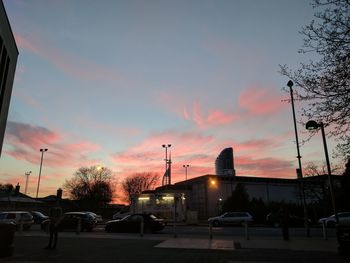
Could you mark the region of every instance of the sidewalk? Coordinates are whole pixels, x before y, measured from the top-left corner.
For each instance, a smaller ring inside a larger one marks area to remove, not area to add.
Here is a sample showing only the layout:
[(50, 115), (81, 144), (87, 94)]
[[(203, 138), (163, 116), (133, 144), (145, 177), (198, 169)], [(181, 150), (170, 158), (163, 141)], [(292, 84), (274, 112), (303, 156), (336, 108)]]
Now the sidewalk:
[(249, 240), (238, 238), (234, 238), (233, 240), (227, 239), (217, 239), (189, 238), (169, 238), (156, 246), (156, 247), (167, 248), (211, 249), (226, 250), (249, 249), (276, 249), (283, 250), (306, 251), (325, 251), (330, 252), (337, 253), (337, 240), (334, 238), (327, 240), (322, 240), (318, 238), (294, 238), (290, 240), (286, 241), (278, 238), (256, 238)]

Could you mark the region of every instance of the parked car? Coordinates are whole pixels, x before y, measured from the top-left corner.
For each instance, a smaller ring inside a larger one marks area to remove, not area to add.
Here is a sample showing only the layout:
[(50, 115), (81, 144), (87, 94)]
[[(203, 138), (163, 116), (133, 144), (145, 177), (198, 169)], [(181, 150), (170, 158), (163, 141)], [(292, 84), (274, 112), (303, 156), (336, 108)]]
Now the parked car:
[(228, 212), (216, 217), (209, 218), (208, 221), (210, 223), (214, 226), (227, 225), (241, 225), (246, 222), (251, 222), (254, 220), (253, 219), (252, 215), (247, 212)]
[[(331, 215), (331, 216), (323, 218), (320, 218), (318, 221), (319, 223), (324, 224), (328, 227), (335, 227), (336, 223), (336, 220), (335, 215)], [(341, 213), (337, 213), (339, 221), (339, 224), (344, 225), (350, 225), (350, 212), (339, 212)]]
[[(292, 214), (288, 214), (287, 219), (287, 225), (291, 227), (301, 227), (305, 225), (305, 220), (303, 216), (299, 216)], [(276, 213), (268, 213), (266, 216), (266, 224), (271, 226), (278, 227), (280, 226), (281, 220), (280, 216), (278, 212), (274, 212)], [(311, 225), (311, 221), (312, 220), (308, 219), (308, 224)]]
[[(81, 231), (92, 231), (96, 224), (96, 222), (93, 216), (88, 213), (82, 212), (68, 212), (63, 215), (58, 225), (58, 231), (73, 230), (78, 230), (78, 225), (80, 219), (81, 221)], [(41, 229), (45, 231), (48, 231), (50, 220), (49, 218), (41, 223)]]
[(130, 208), (131, 207), (127, 206), (121, 209), (121, 210), (114, 214), (113, 213), (113, 217), (111, 218), (116, 219), (121, 219), (125, 217), (130, 215), (131, 214), (130, 212)]
[(94, 217), (94, 218), (96, 221), (96, 223), (101, 223), (103, 221), (102, 216), (95, 213), (89, 211), (85, 211), (85, 213), (87, 213)]
[(114, 220), (106, 222), (105, 230), (108, 232), (140, 232), (141, 226), (141, 222), (143, 219), (144, 225), (144, 232), (152, 232), (152, 233), (163, 230), (165, 226), (163, 219), (159, 219), (157, 218), (152, 214), (134, 214), (127, 216), (122, 219), (118, 220)]
[(24, 230), (29, 230), (33, 224), (34, 222), (33, 217), (29, 212), (21, 211), (10, 211), (8, 212), (1, 212), (0, 215), (0, 222), (11, 222), (15, 224), (17, 229), (18, 229), (20, 224), (22, 224)]
[(40, 224), (44, 221), (48, 219), (49, 217), (38, 211), (30, 211), (30, 214), (33, 216), (34, 224)]

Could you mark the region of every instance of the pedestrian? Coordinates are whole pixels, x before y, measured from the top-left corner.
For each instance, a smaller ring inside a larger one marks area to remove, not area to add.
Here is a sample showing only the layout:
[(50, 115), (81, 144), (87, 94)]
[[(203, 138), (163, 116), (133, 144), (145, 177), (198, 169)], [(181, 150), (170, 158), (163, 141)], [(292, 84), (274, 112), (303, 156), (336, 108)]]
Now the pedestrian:
[(49, 235), (50, 233), (49, 242), (45, 249), (56, 249), (57, 242), (58, 236), (58, 226), (62, 217), (62, 209), (59, 207), (52, 207), (51, 209), (50, 207), (50, 212), (49, 219), (50, 217), (49, 226)]
[(288, 229), (289, 221), (289, 216), (287, 211), (282, 207), (281, 206), (279, 213), (280, 220), (280, 224), (282, 232), (283, 240), (289, 240), (289, 227)]

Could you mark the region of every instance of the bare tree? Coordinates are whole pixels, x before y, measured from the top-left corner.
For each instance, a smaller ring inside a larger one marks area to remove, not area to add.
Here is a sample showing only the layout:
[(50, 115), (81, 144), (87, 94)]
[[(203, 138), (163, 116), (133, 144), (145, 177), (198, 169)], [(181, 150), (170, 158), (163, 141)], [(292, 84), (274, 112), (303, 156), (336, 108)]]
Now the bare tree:
[(122, 183), (122, 189), (125, 195), (126, 201), (130, 202), (131, 204), (132, 197), (139, 194), (143, 191), (147, 190), (151, 190), (155, 187), (158, 182), (160, 177), (158, 173), (147, 172), (143, 172), (141, 173), (136, 173), (126, 177)]
[[(327, 170), (326, 163), (324, 163), (321, 165), (320, 166), (316, 164), (313, 162), (308, 162), (305, 167), (304, 172), (305, 177), (317, 176), (324, 175), (328, 173)], [(331, 171), (332, 175), (337, 174), (341, 174), (342, 169), (343, 169), (342, 165), (338, 164), (336, 165), (331, 167)]]
[(90, 167), (82, 167), (77, 170), (74, 174), (72, 179), (66, 181), (63, 187), (69, 194), (71, 198), (75, 200), (79, 200), (82, 206), (97, 209), (101, 206), (103, 206), (111, 201), (113, 196), (112, 172), (110, 169), (103, 167), (94, 166)]
[(314, 0), (313, 7), (317, 10), (315, 14), (315, 19), (308, 25), (304, 27), (300, 33), (304, 36), (304, 44), (302, 48), (299, 52), (304, 54), (309, 53), (313, 54), (318, 60), (312, 60), (308, 63), (301, 63), (299, 69), (292, 71), (285, 65), (281, 67), (281, 73), (294, 81), (298, 88), (296, 92), (299, 98), (309, 102), (303, 110), (303, 115), (306, 121), (312, 119), (323, 122), (325, 126), (331, 125), (333, 129), (328, 129), (329, 135), (334, 136), (339, 140), (338, 151), (346, 160), (350, 153), (350, 57), (350, 0)]

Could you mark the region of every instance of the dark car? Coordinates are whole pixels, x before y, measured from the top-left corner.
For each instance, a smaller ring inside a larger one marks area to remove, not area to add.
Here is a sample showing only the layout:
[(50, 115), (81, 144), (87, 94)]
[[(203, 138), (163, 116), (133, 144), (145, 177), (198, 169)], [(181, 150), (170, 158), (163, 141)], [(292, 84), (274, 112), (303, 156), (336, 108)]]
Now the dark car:
[(128, 216), (127, 216), (122, 219), (118, 220), (114, 220), (106, 222), (105, 230), (108, 232), (140, 232), (141, 228), (141, 222), (143, 219), (144, 227), (144, 232), (152, 232), (152, 233), (163, 230), (165, 226), (164, 221), (161, 219), (156, 218), (154, 215), (150, 214), (133, 214)]
[(44, 221), (48, 219), (49, 217), (38, 211), (30, 211), (30, 214), (33, 216), (34, 224), (40, 224)]
[[(81, 212), (68, 212), (63, 215), (63, 216), (58, 225), (58, 231), (73, 230), (78, 230), (78, 225), (80, 220), (81, 226), (80, 230), (83, 231), (92, 231), (96, 224), (96, 222), (93, 216), (92, 217), (89, 213)], [(50, 219), (46, 220), (41, 223), (41, 228), (42, 230), (47, 231), (49, 226)]]
[[(298, 216), (293, 214), (289, 214), (287, 218), (287, 225), (291, 227), (303, 227), (305, 223), (305, 220), (303, 216)], [(278, 227), (280, 226), (281, 222), (281, 218), (279, 213), (277, 212), (273, 213), (271, 213), (267, 214), (266, 219), (266, 224), (271, 226)], [(308, 222), (309, 226), (311, 224), (311, 220), (309, 219), (308, 218)]]

